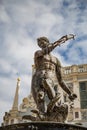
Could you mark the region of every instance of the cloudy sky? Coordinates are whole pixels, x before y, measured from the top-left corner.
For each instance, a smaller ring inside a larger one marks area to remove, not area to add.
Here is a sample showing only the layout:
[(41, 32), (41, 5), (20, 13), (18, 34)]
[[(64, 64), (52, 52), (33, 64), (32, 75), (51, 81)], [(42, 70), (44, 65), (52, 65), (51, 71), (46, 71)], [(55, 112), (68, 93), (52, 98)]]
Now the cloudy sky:
[(0, 0), (0, 122), (2, 122), (2, 119), (5, 111), (9, 111), (11, 109), (15, 92), (16, 86), (16, 80), (19, 75), (21, 79), (21, 84), (19, 92), (19, 103), (21, 103), (23, 98), (23, 97), (27, 96), (30, 92), (31, 77), (33, 60), (34, 52), (39, 48), (37, 45), (36, 39), (41, 36), (45, 36), (48, 37), (51, 43), (57, 40), (64, 35), (69, 34), (76, 34), (76, 39), (68, 42), (60, 47), (57, 47), (53, 52), (53, 54), (57, 56), (60, 60), (63, 66), (75, 64), (86, 64), (87, 62), (87, 8), (87, 0)]

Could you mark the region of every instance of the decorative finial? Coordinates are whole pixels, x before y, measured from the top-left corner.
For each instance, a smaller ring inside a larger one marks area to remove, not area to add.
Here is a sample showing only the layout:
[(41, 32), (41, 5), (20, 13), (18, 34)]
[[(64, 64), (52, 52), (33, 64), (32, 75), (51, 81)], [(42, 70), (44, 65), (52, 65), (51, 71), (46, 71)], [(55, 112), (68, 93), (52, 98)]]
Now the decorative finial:
[(19, 76), (17, 79), (17, 81), (20, 81), (21, 80)]

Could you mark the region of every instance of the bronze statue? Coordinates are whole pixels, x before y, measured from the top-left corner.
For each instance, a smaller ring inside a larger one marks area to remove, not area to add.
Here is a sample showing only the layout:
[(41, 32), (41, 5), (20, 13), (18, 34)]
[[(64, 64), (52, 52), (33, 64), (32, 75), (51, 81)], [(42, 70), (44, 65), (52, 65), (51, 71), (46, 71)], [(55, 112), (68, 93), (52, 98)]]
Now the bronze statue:
[[(57, 41), (51, 44), (47, 38), (45, 37), (41, 37), (37, 39), (38, 45), (41, 49), (41, 50), (36, 51), (34, 56), (34, 60), (35, 68), (36, 69), (35, 73), (32, 78), (32, 93), (38, 109), (40, 114), (45, 115), (49, 113), (49, 107), (51, 103), (55, 105), (53, 105), (52, 104), (53, 110), (55, 106), (57, 107), (59, 106), (57, 102), (58, 99), (59, 101), (58, 83), (64, 91), (69, 95), (70, 100), (72, 100), (73, 101), (76, 97), (76, 95), (72, 93), (64, 82), (62, 78), (61, 71), (61, 65), (59, 60), (50, 53), (52, 51), (58, 46), (59, 46), (66, 41), (70, 39), (74, 39), (74, 35), (72, 34), (64, 36)], [(49, 101), (49, 102), (47, 105), (46, 97), (48, 97)], [(54, 99), (54, 104), (53, 102)]]
[(32, 85), (31, 87), (33, 96), (37, 106), (37, 110), (32, 110), (32, 112), (37, 114), (37, 118), (36, 119), (31, 116), (29, 117), (33, 120), (42, 120), (64, 122), (67, 116), (68, 112), (68, 107), (65, 103), (61, 104), (57, 101), (60, 99), (60, 95), (58, 89), (59, 88), (58, 85), (59, 84), (64, 91), (68, 94), (71, 101), (72, 101), (77, 97), (76, 94), (74, 94), (72, 93), (64, 82), (62, 78), (61, 71), (61, 64), (59, 60), (54, 56), (50, 53), (58, 46), (59, 46), (66, 41), (70, 39), (74, 39), (74, 35), (72, 34), (64, 36), (57, 41), (51, 44), (47, 38), (45, 37), (41, 37), (37, 39), (38, 46), (42, 49), (37, 51), (36, 50), (34, 57), (35, 72), (32, 78)]

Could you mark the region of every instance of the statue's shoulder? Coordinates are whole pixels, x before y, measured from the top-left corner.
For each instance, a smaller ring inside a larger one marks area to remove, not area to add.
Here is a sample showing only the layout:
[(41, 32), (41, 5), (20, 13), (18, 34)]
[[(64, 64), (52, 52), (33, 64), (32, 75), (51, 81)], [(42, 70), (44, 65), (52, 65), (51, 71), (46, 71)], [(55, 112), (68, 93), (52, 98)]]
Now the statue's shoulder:
[(43, 52), (40, 50), (39, 50), (35, 52), (35, 57), (38, 57), (43, 55)]

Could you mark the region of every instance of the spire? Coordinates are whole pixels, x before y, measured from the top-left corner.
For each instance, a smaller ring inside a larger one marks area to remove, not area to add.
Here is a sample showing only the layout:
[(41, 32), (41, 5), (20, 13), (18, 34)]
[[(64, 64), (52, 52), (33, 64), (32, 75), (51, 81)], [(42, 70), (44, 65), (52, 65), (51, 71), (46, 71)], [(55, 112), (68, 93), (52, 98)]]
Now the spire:
[(15, 95), (13, 104), (12, 109), (13, 110), (17, 110), (18, 112), (18, 92), (20, 84), (20, 78), (17, 78), (17, 83)]

